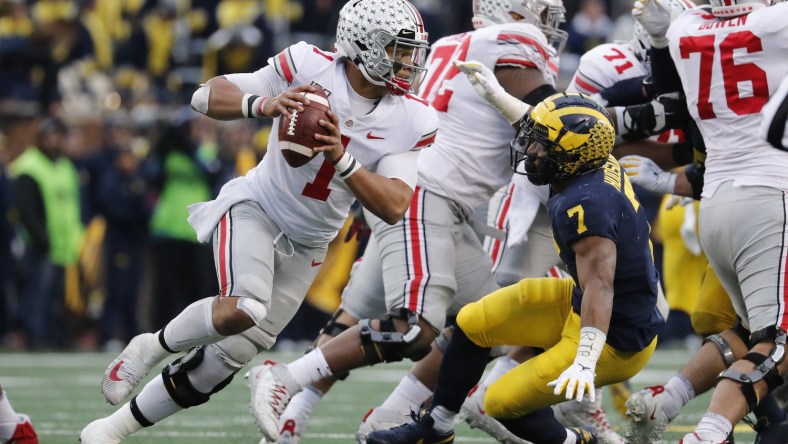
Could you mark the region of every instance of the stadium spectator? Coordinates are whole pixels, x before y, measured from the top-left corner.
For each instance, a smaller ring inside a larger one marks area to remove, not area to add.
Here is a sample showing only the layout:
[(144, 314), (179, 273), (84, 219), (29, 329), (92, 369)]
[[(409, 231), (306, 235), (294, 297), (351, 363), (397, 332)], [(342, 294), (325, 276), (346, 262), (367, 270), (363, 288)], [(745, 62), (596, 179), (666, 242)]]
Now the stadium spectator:
[(165, 122), (158, 140), (144, 167), (144, 175), (158, 197), (150, 222), (151, 243), (155, 270), (154, 274), (153, 321), (154, 328), (160, 328), (187, 306), (202, 295), (218, 293), (210, 247), (198, 242), (194, 230), (187, 220), (189, 205), (211, 199), (214, 185), (220, 171), (215, 142), (205, 140), (201, 133), (203, 124), (198, 118), (198, 114), (186, 106), (177, 111)]
[(139, 166), (141, 160), (140, 143), (134, 128), (126, 122), (117, 119), (107, 130), (109, 134), (109, 144), (105, 149), (103, 167), (91, 181), (95, 182), (95, 211), (106, 220), (106, 231), (103, 244), (105, 283), (105, 296), (99, 328), (99, 340), (103, 350), (118, 351), (138, 333), (138, 302), (143, 270), (143, 263), (148, 237), (148, 223), (151, 211), (150, 205), (149, 186), (142, 175)]
[(77, 262), (83, 229), (80, 216), (79, 181), (76, 169), (72, 161), (63, 154), (63, 141), (68, 129), (62, 121), (52, 118), (41, 120), (38, 129), (36, 146), (31, 146), (11, 164), (10, 171), (13, 178), (13, 204), (18, 212), (26, 246), (25, 255), (26, 283), (23, 294), (21, 311), (29, 347), (41, 347), (47, 345), (66, 345), (68, 340), (63, 323), (64, 281), (64, 268)]

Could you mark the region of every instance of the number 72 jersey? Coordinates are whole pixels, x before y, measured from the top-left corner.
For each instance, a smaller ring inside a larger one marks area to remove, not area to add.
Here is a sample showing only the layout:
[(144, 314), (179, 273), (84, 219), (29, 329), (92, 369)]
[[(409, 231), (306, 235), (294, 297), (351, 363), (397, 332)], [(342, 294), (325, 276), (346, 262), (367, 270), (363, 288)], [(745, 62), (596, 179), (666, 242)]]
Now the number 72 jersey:
[(710, 197), (722, 182), (733, 179), (737, 185), (763, 185), (788, 190), (788, 154), (774, 149), (757, 135), (762, 118), (761, 110), (788, 72), (788, 27), (785, 20), (788, 15), (788, 3), (780, 3), (773, 6), (757, 9), (749, 14), (725, 20), (716, 17), (707, 10), (696, 9), (685, 12), (672, 23), (668, 32), (670, 51), (683, 85), (690, 114), (697, 122), (707, 147), (706, 174), (702, 197)]

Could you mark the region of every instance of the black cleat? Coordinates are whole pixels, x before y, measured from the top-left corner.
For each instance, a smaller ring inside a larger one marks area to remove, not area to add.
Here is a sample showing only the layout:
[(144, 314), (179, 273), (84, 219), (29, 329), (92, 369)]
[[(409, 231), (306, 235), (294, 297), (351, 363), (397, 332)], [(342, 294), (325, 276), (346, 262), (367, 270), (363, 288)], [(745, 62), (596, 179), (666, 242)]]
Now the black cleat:
[(574, 433), (576, 440), (576, 444), (597, 444), (598, 442), (596, 432), (594, 428), (590, 426), (584, 426), (580, 427), (573, 427), (567, 429), (569, 433)]
[(453, 444), (455, 435), (453, 429), (445, 433), (440, 433), (433, 428), (434, 422), (433, 418), (429, 414), (429, 410), (423, 410), (419, 416), (415, 412), (411, 412), (411, 416), (414, 422), (389, 429), (374, 431), (367, 434), (366, 439), (366, 444)]

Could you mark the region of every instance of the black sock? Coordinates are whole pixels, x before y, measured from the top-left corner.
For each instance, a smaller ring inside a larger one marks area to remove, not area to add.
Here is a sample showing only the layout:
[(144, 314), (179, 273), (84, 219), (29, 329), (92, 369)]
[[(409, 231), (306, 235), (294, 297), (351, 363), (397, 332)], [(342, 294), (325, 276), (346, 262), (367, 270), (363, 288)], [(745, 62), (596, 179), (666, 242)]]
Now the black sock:
[(455, 326), (452, 336), (446, 348), (439, 372), (438, 381), (433, 397), (432, 406), (440, 405), (453, 412), (459, 412), (467, 394), (480, 379), (484, 372), (490, 353), (490, 348), (481, 347), (472, 342), (465, 334), (460, 327)]
[(506, 428), (519, 437), (536, 444), (561, 444), (566, 440), (567, 434), (566, 428), (558, 421), (555, 419), (553, 411), (551, 407), (546, 407), (515, 419), (498, 419)]

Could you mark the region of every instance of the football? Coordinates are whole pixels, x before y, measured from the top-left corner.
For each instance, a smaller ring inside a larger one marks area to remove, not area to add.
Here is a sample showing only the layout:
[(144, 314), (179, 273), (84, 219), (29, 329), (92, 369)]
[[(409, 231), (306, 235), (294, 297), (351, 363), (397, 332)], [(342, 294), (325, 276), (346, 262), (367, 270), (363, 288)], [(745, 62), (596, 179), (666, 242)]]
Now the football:
[(324, 144), (314, 138), (315, 134), (329, 135), (329, 131), (319, 124), (320, 119), (330, 120), (326, 113), (330, 108), (326, 92), (318, 85), (316, 91), (303, 93), (310, 102), (308, 106), (304, 106), (304, 110), (300, 112), (293, 110), (291, 118), (281, 117), (279, 123), (278, 134), (280, 150), (286, 161), (292, 167), (300, 167), (309, 162), (317, 153), (312, 150)]

